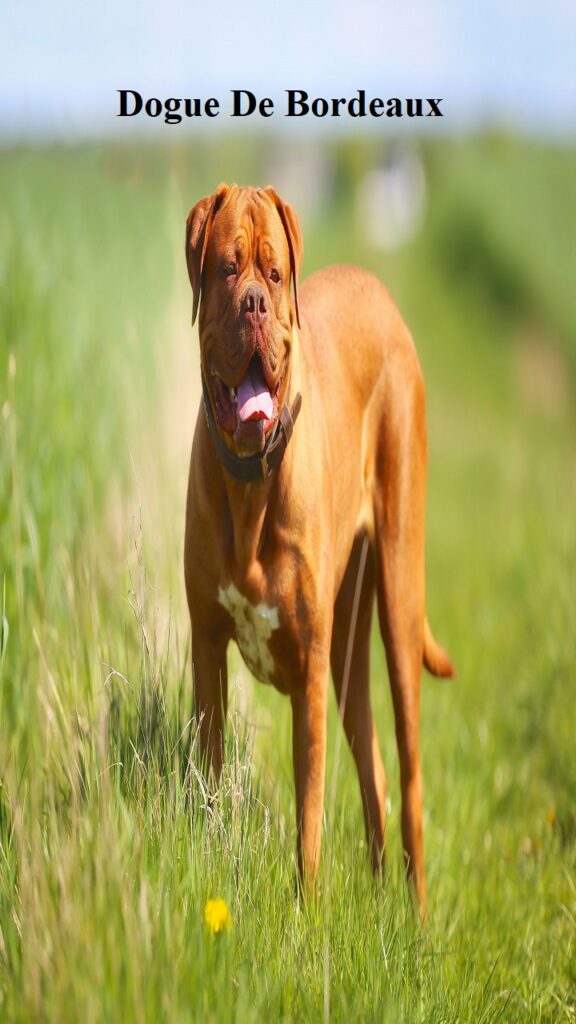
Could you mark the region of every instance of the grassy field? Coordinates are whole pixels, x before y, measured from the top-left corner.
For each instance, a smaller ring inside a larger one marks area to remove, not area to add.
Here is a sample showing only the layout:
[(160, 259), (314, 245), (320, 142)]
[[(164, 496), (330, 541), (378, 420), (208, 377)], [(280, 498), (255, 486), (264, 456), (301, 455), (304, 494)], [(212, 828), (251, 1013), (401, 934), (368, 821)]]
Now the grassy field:
[[(337, 782), (337, 801), (326, 800), (323, 871), (318, 897), (304, 904), (295, 897), (290, 708), (286, 699), (252, 681), (235, 654), (226, 770), (219, 799), (210, 807), (196, 762), (189, 676), (189, 644), (181, 561), (187, 459), (198, 399), (196, 338), (189, 328), (191, 304), (183, 256), (183, 222), (190, 204), (222, 180), (268, 183), (267, 146), (225, 141), (192, 149), (95, 147), (0, 151), (0, 613), (0, 1021), (201, 1021), (558, 1022), (576, 1022), (576, 470), (574, 240), (576, 152), (492, 139), (430, 143), (423, 151), (431, 198), (424, 229), (412, 243), (392, 256), (368, 248), (356, 226), (351, 200), (358, 177), (374, 162), (375, 142), (333, 144), (331, 194), (305, 221), (305, 274), (329, 261), (358, 260), (387, 281), (414, 333), (427, 380), (430, 450), (428, 533), (428, 605), (431, 622), (459, 668), (457, 683), (423, 680), (422, 735), (430, 922), (423, 930), (413, 917), (401, 869), (397, 759), (383, 650), (374, 632), (372, 694), (389, 781), (388, 872), (384, 888), (370, 879), (355, 772), (331, 706), (327, 791)], [(202, 919), (207, 898), (224, 897), (234, 920), (231, 932), (212, 937)]]

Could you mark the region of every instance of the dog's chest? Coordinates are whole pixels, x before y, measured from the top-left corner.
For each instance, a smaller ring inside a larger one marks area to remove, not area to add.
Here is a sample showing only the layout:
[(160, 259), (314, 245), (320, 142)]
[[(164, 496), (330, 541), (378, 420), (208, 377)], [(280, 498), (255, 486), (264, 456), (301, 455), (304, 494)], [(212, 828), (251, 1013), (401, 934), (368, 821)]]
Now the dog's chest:
[(271, 684), (275, 666), (269, 646), (269, 641), (273, 631), (279, 628), (278, 609), (262, 603), (254, 605), (240, 592), (234, 584), (230, 583), (226, 588), (218, 587), (218, 600), (230, 615), (233, 621), (235, 639), (245, 662), (250, 670), (261, 682)]

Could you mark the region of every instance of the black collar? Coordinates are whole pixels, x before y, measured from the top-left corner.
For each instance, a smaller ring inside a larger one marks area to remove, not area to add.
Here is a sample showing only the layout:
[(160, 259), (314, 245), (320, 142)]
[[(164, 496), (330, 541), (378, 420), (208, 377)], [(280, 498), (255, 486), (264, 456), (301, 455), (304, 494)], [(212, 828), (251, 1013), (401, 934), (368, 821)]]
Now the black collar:
[(229, 450), (220, 437), (214, 418), (208, 389), (202, 372), (203, 403), (208, 428), (217, 452), (221, 461), (230, 474), (238, 480), (245, 482), (265, 481), (280, 464), (292, 434), (294, 425), (300, 411), (302, 399), (300, 392), (296, 393), (291, 409), (285, 404), (280, 413), (276, 426), (269, 436), (262, 452), (243, 457), (238, 456)]

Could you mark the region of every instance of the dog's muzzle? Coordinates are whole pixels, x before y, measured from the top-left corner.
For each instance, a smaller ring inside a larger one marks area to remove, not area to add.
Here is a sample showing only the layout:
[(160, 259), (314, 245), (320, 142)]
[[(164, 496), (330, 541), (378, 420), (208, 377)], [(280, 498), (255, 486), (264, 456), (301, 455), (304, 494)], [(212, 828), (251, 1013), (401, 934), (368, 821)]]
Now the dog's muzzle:
[(290, 408), (284, 404), (279, 414), (275, 428), (270, 434), (262, 451), (251, 455), (242, 457), (235, 454), (226, 446), (218, 432), (212, 409), (208, 387), (203, 372), (202, 375), (203, 404), (208, 429), (220, 460), (229, 473), (236, 479), (243, 482), (266, 481), (282, 461), (287, 446), (292, 436), (294, 425), (301, 409), (302, 397), (298, 391)]

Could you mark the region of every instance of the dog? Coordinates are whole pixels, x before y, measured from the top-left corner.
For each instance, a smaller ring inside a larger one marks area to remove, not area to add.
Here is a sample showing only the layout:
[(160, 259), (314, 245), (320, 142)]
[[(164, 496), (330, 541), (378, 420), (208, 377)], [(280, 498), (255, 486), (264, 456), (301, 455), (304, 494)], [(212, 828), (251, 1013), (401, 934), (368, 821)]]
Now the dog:
[(385, 844), (386, 778), (372, 715), (369, 687), (370, 632), (375, 594), (393, 700), (402, 792), (401, 826), (407, 873), (423, 913), (426, 907), (419, 738), (419, 694), (422, 663), (435, 676), (453, 675), (451, 659), (435, 640), (426, 620), (424, 546), (427, 443), (423, 376), (412, 339), (386, 289), (374, 275), (352, 265), (330, 266), (299, 283), (303, 246), (296, 212), (274, 190), (223, 185), (192, 207), (186, 223), (186, 257), (193, 297), (192, 324), (198, 315), (203, 396), (193, 439), (186, 510), (185, 579), (191, 623), (193, 689), (202, 756), (217, 779), (221, 771), (227, 698), (227, 644), (234, 638), (251, 673), (290, 697), (292, 708), (298, 868), (302, 884), (313, 883), (318, 872), (325, 779), (327, 705), (331, 670), (342, 721), (357, 769), (373, 871), (382, 870)]

